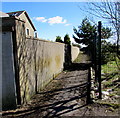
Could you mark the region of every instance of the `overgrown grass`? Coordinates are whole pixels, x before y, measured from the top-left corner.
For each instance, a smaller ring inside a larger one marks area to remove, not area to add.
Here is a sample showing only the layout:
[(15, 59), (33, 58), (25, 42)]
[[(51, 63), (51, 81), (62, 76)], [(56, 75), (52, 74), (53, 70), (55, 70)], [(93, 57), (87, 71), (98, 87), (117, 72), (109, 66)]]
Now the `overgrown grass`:
[(103, 81), (104, 79), (109, 80), (108, 82), (109, 85), (110, 83), (109, 82), (111, 82), (110, 78), (111, 79), (120, 78), (119, 73), (120, 75), (120, 69), (119, 71), (118, 65), (120, 65), (120, 60), (119, 62), (117, 58), (117, 63), (116, 65), (116, 61), (111, 61), (106, 64), (102, 65), (102, 71), (101, 69), (102, 77)]
[(74, 61), (74, 63), (78, 63), (81, 62), (82, 55), (81, 51), (78, 56)]
[[(119, 64), (120, 66), (120, 61), (118, 60), (117, 59), (117, 63), (116, 65), (116, 61), (111, 61), (106, 64), (102, 65), (102, 71), (101, 69), (102, 75), (102, 81), (103, 79), (102, 83), (103, 87), (102, 90), (105, 91), (109, 90), (110, 89), (111, 91), (109, 95), (109, 97), (114, 99), (114, 97), (116, 100), (117, 102), (118, 98), (115, 98), (115, 97), (117, 94), (119, 97), (120, 93), (119, 95), (120, 89), (119, 90), (120, 84), (119, 80), (120, 76), (120, 71), (117, 64)], [(118, 108), (120, 105), (120, 103), (119, 105), (118, 103), (116, 108), (116, 103), (115, 105), (108, 101), (108, 103), (106, 100), (105, 104), (107, 104), (111, 105), (111, 107), (115, 108), (113, 109)]]
[(86, 54), (81, 51), (80, 52), (78, 56), (74, 61), (74, 63), (81, 63), (85, 62), (90, 61), (90, 57)]
[[(115, 61), (111, 61), (106, 64), (102, 65), (102, 73), (108, 74), (116, 72), (120, 71), (119, 70)], [(119, 62), (119, 64), (120, 64), (120, 63)]]

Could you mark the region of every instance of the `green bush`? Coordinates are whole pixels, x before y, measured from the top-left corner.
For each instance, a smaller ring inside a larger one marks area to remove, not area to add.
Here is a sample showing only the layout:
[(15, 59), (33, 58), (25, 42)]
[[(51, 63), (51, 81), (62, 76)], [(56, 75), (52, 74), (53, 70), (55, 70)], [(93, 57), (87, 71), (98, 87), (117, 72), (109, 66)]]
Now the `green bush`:
[(115, 55), (117, 51), (116, 50), (117, 46), (114, 44), (109, 43), (111, 42), (107, 42), (104, 40), (103, 42), (102, 40), (101, 53), (101, 64), (105, 64), (110, 61), (114, 61), (115, 59)]

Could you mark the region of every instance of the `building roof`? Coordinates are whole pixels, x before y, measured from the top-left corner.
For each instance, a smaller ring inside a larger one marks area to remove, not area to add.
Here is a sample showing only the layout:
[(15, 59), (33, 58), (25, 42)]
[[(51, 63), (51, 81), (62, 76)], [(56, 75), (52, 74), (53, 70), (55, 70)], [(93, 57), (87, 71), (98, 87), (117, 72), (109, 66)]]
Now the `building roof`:
[(7, 13), (10, 17), (15, 17), (15, 16), (19, 17), (20, 15), (24, 13), (28, 19), (28, 20), (33, 28), (35, 32), (36, 30), (33, 24), (26, 11), (24, 10), (22, 11), (11, 12)]
[(9, 15), (1, 11), (0, 12), (0, 17), (9, 17)]

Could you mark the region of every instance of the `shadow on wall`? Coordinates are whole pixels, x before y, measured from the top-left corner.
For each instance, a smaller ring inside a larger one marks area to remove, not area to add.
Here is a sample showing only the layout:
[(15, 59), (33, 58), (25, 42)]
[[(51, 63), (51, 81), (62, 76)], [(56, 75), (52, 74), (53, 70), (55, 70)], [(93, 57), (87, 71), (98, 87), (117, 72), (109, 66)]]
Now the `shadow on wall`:
[(17, 29), (16, 29), (18, 33), (16, 33), (17, 49), (18, 66), (19, 76), (19, 81), (20, 87), (17, 83), (16, 85), (18, 89), (19, 100), (21, 100), (21, 103), (27, 103), (33, 95), (41, 91), (45, 85), (49, 83), (58, 73), (62, 72), (63, 68), (68, 68), (71, 64), (71, 46), (58, 43), (49, 42), (40, 40), (38, 39), (26, 38), (24, 25), (19, 22), (18, 21)]
[(19, 81), (18, 79), (16, 83), (19, 83), (16, 86), (17, 90), (18, 88), (17, 94), (19, 95), (18, 97), (20, 105), (22, 103), (26, 103), (27, 95), (26, 93), (29, 91), (29, 83), (31, 83), (31, 85), (33, 88), (34, 89), (33, 83), (32, 82), (29, 78), (29, 68), (28, 66), (31, 62), (32, 54), (33, 53), (29, 54), (29, 58), (28, 55), (27, 51), (28, 52), (29, 52), (28, 48), (26, 46), (26, 42), (25, 29), (24, 25), (22, 26), (21, 27), (21, 22), (18, 22), (17, 26), (18, 25), (16, 30), (18, 31), (16, 35), (17, 47), (17, 55), (18, 65)]
[[(21, 117), (27, 116), (28, 115), (32, 115), (34, 112), (35, 118), (36, 116), (37, 118), (38, 114), (35, 114), (35, 113), (39, 111), (39, 116), (40, 117), (46, 118), (49, 117), (59, 117), (66, 114), (67, 113), (74, 112), (72, 111), (79, 110), (83, 112), (81, 112), (84, 116), (86, 109), (85, 112), (82, 108), (86, 106), (87, 106), (87, 99), (88, 87), (87, 89), (88, 84), (87, 79), (88, 73), (89, 64), (81, 63), (78, 65), (77, 66), (79, 68), (72, 68), (72, 71), (79, 70), (87, 70), (82, 73), (79, 73), (78, 77), (76, 75), (76, 79), (77, 78), (81, 78), (80, 81), (78, 82), (79, 79), (77, 80), (78, 84), (77, 85), (73, 84), (74, 85), (65, 87), (61, 86), (63, 85), (59, 86), (59, 89), (57, 88), (54, 89), (49, 91), (48, 88), (47, 88), (45, 92), (41, 92), (37, 94), (38, 99), (34, 99), (32, 103), (32, 105), (29, 109), (20, 111), (19, 113), (19, 111), (14, 115)], [(72, 80), (69, 78), (75, 77), (72, 73), (70, 75), (70, 73), (68, 74), (63, 75), (65, 76), (61, 76), (57, 78), (54, 79), (60, 82), (62, 82), (65, 80)], [(75, 67), (76, 65), (75, 63), (75, 65), (73, 64)], [(62, 98), (61, 100), (61, 96), (63, 96)], [(82, 67), (82, 68), (80, 67), (81, 65)], [(55, 84), (57, 84), (56, 81)], [(81, 80), (81, 83), (79, 83), (80, 82)], [(86, 78), (83, 78), (84, 77)], [(54, 96), (56, 97), (53, 97)], [(52, 101), (54, 102), (51, 102)]]
[[(25, 103), (27, 103), (33, 95), (37, 93), (52, 79), (54, 78), (52, 77), (59, 73), (63, 70), (64, 54), (64, 45), (59, 44), (55, 44), (42, 41), (38, 40), (30, 39), (25, 39), (24, 41), (24, 38), (20, 37), (18, 43), (18, 60), (19, 70), (20, 88), (21, 98), (22, 104)], [(54, 49), (54, 48), (56, 48), (55, 52)]]

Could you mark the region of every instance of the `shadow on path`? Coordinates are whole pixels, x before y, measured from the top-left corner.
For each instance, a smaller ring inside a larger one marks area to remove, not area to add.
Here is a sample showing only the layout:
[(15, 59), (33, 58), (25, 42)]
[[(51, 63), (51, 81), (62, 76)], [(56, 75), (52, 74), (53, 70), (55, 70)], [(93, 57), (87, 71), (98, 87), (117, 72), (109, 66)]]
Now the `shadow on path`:
[[(34, 101), (35, 104), (32, 103), (33, 105), (34, 106), (30, 105), (29, 109), (21, 111), (11, 113), (7, 113), (3, 115), (8, 115), (16, 117), (26, 118), (35, 117), (47, 118), (49, 117), (53, 118), (54, 117), (58, 117), (63, 115), (67, 113), (73, 112), (80, 109), (81, 108), (87, 105), (86, 103), (82, 104), (81, 102), (80, 104), (80, 99), (85, 98), (86, 96), (86, 91), (85, 91), (87, 83), (83, 83), (85, 84), (82, 84), (70, 87), (58, 89), (51, 91), (42, 92), (36, 95), (38, 96), (42, 94), (44, 96), (44, 94), (47, 98), (46, 101), (44, 97), (40, 99), (36, 101)], [(45, 103), (39, 103), (42, 101), (47, 102)], [(75, 95), (70, 95), (72, 93)], [(67, 97), (64, 97), (65, 96)]]
[(41, 92), (34, 96), (30, 103), (22, 109), (15, 112), (7, 112), (2, 115), (6, 116), (5, 115), (12, 117), (31, 118), (37, 118), (35, 117), (43, 118), (47, 118), (51, 117), (51, 118), (55, 117), (66, 116), (81, 116), (85, 114), (83, 113), (81, 109), (87, 105), (86, 101), (88, 89), (87, 87), (88, 83), (88, 69), (90, 66), (90, 64), (88, 63), (72, 63), (72, 64), (66, 71), (62, 73), (57, 77), (50, 83), (48, 85), (43, 92)]
[(81, 70), (85, 70), (89, 69), (89, 68), (91, 65), (91, 63), (72, 63), (70, 67), (69, 65), (69, 68), (65, 69), (69, 71)]

